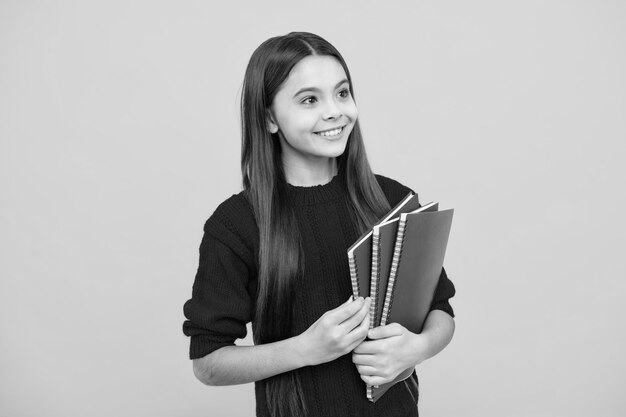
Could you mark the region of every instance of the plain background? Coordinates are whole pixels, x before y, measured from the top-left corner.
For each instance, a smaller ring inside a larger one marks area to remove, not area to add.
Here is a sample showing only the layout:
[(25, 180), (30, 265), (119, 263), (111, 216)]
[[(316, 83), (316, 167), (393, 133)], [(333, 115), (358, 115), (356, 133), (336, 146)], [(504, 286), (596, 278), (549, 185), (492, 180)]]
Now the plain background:
[(626, 4), (622, 1), (440, 1), (252, 2), (150, 1), (69, 2), (0, 1), (0, 414), (4, 416), (241, 416), (254, 414), (253, 386), (205, 387), (193, 377), (187, 340), (181, 332), (183, 303), (190, 297), (203, 225), (219, 202), (240, 190), (238, 96), (247, 60), (262, 40), (294, 30), (312, 31), (325, 37), (342, 52), (351, 70), (368, 154), (374, 171), (393, 178), (417, 190), (422, 201), (435, 200), (456, 210), (445, 266), (458, 291), (454, 300), (457, 328), (453, 342), (438, 356), (418, 366), (421, 385), (420, 411), (423, 416), (625, 416), (626, 342), (624, 333), (625, 247), (624, 197), (626, 124)]

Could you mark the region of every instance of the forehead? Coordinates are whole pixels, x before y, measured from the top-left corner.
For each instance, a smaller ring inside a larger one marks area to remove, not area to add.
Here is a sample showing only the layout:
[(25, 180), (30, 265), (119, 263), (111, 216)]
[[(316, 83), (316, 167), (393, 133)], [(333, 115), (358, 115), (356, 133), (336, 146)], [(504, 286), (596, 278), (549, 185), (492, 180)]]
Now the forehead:
[(304, 87), (315, 87), (320, 89), (335, 88), (336, 84), (347, 77), (343, 68), (337, 59), (331, 56), (324, 56), (314, 55), (305, 57), (293, 67), (288, 77), (285, 81), (281, 89), (287, 92), (294, 91)]

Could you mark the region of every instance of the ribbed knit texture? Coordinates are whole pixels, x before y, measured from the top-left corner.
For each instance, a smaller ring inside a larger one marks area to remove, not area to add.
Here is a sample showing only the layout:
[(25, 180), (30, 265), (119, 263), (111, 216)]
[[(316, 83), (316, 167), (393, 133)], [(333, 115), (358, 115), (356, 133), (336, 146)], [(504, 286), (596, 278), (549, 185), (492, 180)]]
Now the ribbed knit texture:
[[(193, 286), (192, 298), (184, 304), (184, 313), (187, 319), (183, 325), (184, 334), (191, 337), (190, 359), (200, 358), (224, 346), (233, 345), (236, 339), (246, 337), (246, 324), (253, 318), (257, 284), (257, 259), (259, 240), (258, 231), (251, 206), (240, 192), (221, 203), (205, 224), (198, 269)], [(352, 294), (346, 250), (360, 236), (351, 221), (347, 203), (347, 191), (342, 179), (336, 175), (328, 184), (306, 187), (289, 186), (290, 200), (293, 204), (301, 235), (305, 259), (305, 276), (296, 283), (296, 294), (294, 302), (298, 306), (291, 334), (297, 335), (303, 332), (325, 312), (342, 304)], [(377, 403), (370, 403), (365, 397), (365, 387), (349, 354), (327, 363), (298, 369), (310, 417), (359, 416), (402, 416), (416, 415), (417, 377), (415, 372), (409, 381), (396, 384)], [(443, 269), (432, 306), (455, 316), (448, 300), (456, 291)], [(411, 189), (391, 179), (378, 175), (377, 179), (391, 206), (395, 206)], [(257, 416), (269, 416), (265, 400), (265, 384), (258, 380), (255, 384), (257, 404)]]

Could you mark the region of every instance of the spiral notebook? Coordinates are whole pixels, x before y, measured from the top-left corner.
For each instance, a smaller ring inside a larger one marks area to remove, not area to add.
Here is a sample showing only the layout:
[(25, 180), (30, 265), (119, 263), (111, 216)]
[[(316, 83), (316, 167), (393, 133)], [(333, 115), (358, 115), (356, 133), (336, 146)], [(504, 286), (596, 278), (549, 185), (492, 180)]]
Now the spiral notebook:
[[(370, 322), (374, 327), (379, 326), (383, 308), (384, 299), (393, 258), (397, 231), (400, 220), (399, 216), (392, 219), (374, 226), (372, 232), (372, 258), (370, 294), (372, 298), (372, 304), (375, 304), (374, 309), (374, 314), (370, 315)], [(437, 203), (431, 202), (413, 211), (436, 211), (438, 207)], [(382, 292), (379, 297), (379, 287)]]
[[(438, 203), (429, 203), (428, 205), (409, 213), (401, 213), (398, 221), (379, 224), (379, 228), (385, 232), (387, 226), (391, 231), (397, 223), (390, 267), (380, 315), (380, 326), (393, 322), (399, 323), (414, 333), (420, 333), (429, 311), (442, 269), (453, 216), (454, 209), (438, 211)], [(392, 382), (374, 387), (368, 386), (366, 390), (367, 399), (374, 402), (396, 383), (408, 378), (415, 368), (409, 368), (396, 377)], [(390, 240), (378, 240), (381, 245), (379, 249), (381, 268), (384, 258), (388, 262)], [(375, 295), (380, 303), (383, 286)]]
[[(370, 229), (361, 236), (353, 245), (347, 249), (353, 296), (356, 298), (370, 296), (370, 287), (371, 283), (370, 279), (372, 263), (372, 230)], [(420, 207), (418, 200), (418, 195), (410, 192), (391, 210), (376, 223), (379, 224), (398, 217), (402, 212), (410, 212)]]

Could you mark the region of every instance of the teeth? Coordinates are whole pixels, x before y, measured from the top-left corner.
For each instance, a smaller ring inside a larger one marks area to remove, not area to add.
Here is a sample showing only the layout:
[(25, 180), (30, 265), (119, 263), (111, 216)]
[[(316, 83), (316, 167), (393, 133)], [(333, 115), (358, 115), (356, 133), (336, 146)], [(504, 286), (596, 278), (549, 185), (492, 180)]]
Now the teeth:
[(333, 136), (337, 135), (341, 132), (343, 128), (339, 128), (331, 130), (327, 131), (319, 132), (316, 134), (323, 136)]

